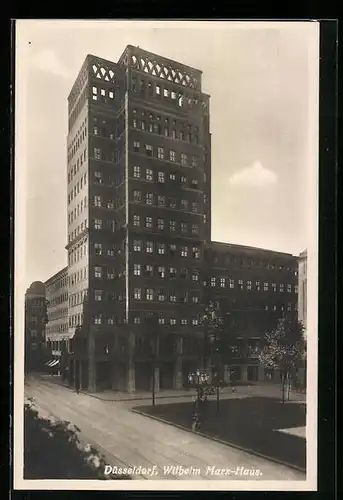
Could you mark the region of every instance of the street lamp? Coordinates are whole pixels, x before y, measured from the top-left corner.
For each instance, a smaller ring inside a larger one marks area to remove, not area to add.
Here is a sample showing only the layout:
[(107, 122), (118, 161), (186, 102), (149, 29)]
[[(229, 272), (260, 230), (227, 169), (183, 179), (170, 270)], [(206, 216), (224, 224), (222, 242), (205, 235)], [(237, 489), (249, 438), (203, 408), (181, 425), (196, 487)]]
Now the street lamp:
[(209, 375), (205, 372), (201, 372), (199, 368), (194, 372), (188, 374), (188, 381), (190, 385), (195, 385), (196, 389), (196, 409), (195, 414), (193, 418), (192, 429), (195, 430), (199, 427), (200, 423), (200, 402), (203, 402), (203, 386), (208, 385), (209, 379)]

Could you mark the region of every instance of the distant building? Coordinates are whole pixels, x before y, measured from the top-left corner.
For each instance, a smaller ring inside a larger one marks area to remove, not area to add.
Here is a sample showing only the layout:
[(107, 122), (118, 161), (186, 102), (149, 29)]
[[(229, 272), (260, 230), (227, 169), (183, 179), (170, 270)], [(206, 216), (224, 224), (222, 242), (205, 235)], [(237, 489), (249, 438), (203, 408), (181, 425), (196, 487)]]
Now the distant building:
[(216, 242), (212, 242), (206, 245), (205, 256), (205, 302), (217, 301), (223, 314), (227, 315), (227, 328), (230, 336), (235, 338), (235, 350), (226, 369), (234, 371), (237, 380), (248, 381), (267, 381), (274, 377), (277, 381), (279, 375), (259, 366), (258, 356), (262, 338), (266, 332), (274, 328), (278, 319), (288, 314), (296, 314), (297, 306), (297, 258), (289, 254), (263, 249)]
[(299, 272), (298, 281), (298, 317), (299, 321), (303, 324), (305, 331), (306, 335), (307, 319), (307, 250), (304, 250), (300, 255), (298, 261)]
[(54, 360), (58, 361), (58, 363), (51, 363), (56, 367), (56, 371), (61, 371), (61, 363), (60, 361), (62, 352), (70, 347), (69, 342), (71, 335), (68, 330), (68, 268), (65, 267), (46, 281), (45, 283), (47, 304), (47, 312), (48, 322), (46, 326), (46, 339), (48, 347)]
[(44, 356), (46, 344), (45, 335), (45, 331), (47, 320), (47, 310), (45, 292), (45, 284), (39, 281), (37, 281), (32, 283), (26, 292), (25, 297), (25, 367), (26, 371), (33, 370), (40, 370), (43, 368)]

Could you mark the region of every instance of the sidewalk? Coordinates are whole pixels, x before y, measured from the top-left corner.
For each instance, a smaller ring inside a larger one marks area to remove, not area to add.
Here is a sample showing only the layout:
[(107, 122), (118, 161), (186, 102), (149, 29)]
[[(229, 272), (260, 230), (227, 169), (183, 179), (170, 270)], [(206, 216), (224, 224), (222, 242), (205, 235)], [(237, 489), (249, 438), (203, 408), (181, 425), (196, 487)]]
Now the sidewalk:
[[(258, 385), (244, 386), (237, 386), (235, 394), (230, 387), (220, 388), (220, 397), (231, 395), (257, 397), (268, 397), (278, 399), (282, 399), (282, 392), (279, 384), (271, 384), (267, 383)], [(120, 392), (109, 390), (105, 390), (100, 392), (92, 393), (82, 390), (83, 393), (100, 400), (109, 401), (143, 401), (152, 399), (152, 391), (137, 391), (134, 393)], [(194, 398), (196, 392), (194, 387), (189, 389), (181, 389), (159, 390), (155, 395), (155, 399), (186, 398)], [(290, 391), (290, 402), (306, 403), (306, 394)], [(62, 381), (62, 378), (57, 376), (50, 376), (45, 379), (68, 388), (68, 385)], [(285, 403), (287, 403), (287, 394), (285, 394)], [(215, 399), (215, 395), (209, 397)]]

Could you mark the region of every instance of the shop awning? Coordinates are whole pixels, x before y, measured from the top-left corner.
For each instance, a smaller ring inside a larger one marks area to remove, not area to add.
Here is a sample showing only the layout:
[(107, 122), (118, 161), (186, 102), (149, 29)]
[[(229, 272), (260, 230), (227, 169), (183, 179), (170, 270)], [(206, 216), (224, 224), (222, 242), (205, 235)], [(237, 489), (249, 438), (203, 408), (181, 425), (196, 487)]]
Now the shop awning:
[(57, 363), (58, 365), (60, 361), (58, 360), (53, 360), (51, 364), (47, 365), (50, 367), (53, 367), (57, 365)]

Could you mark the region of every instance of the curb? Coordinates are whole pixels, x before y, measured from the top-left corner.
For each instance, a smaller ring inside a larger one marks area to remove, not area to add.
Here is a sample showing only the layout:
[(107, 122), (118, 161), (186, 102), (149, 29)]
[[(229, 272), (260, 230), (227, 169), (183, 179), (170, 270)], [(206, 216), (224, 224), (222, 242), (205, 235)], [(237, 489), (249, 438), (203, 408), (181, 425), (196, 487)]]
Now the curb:
[(238, 450), (258, 457), (277, 464), (282, 465), (302, 473), (306, 473), (306, 469), (299, 467), (294, 465), (263, 454), (251, 449), (242, 447), (234, 443), (227, 441), (221, 439), (216, 437), (212, 437), (203, 433), (197, 431), (193, 431), (185, 426), (179, 424), (173, 423), (162, 418), (148, 414), (139, 410), (132, 408), (131, 412), (141, 415), (145, 417), (153, 419), (165, 424), (178, 428), (185, 431), (205, 438), (209, 440), (217, 442), (224, 445)]

